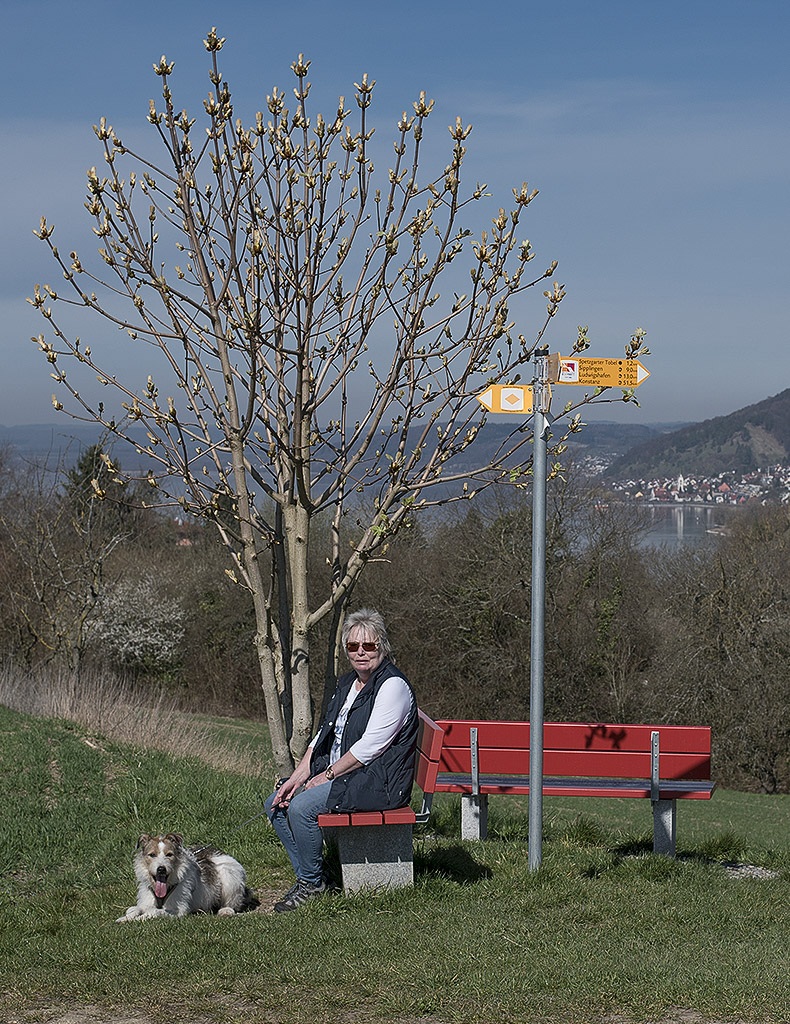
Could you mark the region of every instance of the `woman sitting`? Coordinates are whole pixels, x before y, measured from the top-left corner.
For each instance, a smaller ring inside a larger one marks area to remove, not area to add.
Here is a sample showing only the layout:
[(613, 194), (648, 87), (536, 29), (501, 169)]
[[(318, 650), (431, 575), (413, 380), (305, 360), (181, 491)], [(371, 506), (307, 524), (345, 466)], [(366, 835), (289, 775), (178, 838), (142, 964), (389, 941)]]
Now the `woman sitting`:
[(295, 870), (296, 883), (273, 908), (279, 912), (294, 910), (326, 889), (323, 874), (323, 837), (317, 820), (320, 813), (394, 809), (409, 804), (413, 782), (418, 726), (417, 704), (410, 684), (395, 667), (382, 616), (377, 611), (363, 609), (346, 616), (341, 638), (353, 670), (340, 678), (319, 730), (294, 772), (266, 801), (266, 810)]

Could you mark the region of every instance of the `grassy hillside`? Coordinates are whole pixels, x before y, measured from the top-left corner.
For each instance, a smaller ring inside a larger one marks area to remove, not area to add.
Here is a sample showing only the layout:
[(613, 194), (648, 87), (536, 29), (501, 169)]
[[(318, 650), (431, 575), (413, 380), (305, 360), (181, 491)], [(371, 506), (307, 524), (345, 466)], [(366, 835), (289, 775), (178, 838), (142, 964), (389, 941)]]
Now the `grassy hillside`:
[[(646, 801), (547, 800), (543, 869), (528, 872), (525, 801), (504, 798), (492, 808), (492, 839), (480, 845), (457, 840), (457, 804), (448, 797), (418, 842), (415, 889), (349, 899), (335, 893), (289, 916), (258, 912), (237, 917), (116, 924), (115, 919), (133, 900), (131, 855), (138, 832), (178, 828), (191, 843), (218, 842), (246, 865), (251, 885), (262, 894), (289, 886), (288, 862), (263, 821), (233, 831), (261, 806), (261, 783), (247, 776), (210, 767), (200, 760), (111, 743), (80, 725), (22, 715), (0, 706), (0, 763), (5, 781), (0, 796), (2, 1019), (45, 1021), (74, 1007), (90, 1006), (109, 1020), (134, 1013), (140, 1021), (291, 1022), (351, 1020), (361, 1022), (542, 1021), (663, 1020), (673, 1006), (700, 1012), (700, 1020), (781, 1021), (790, 1002), (786, 944), (790, 915), (790, 843), (786, 827), (790, 799), (718, 792), (712, 802), (686, 802), (678, 810), (680, 859), (672, 861), (649, 854), (650, 808)], [(768, 879), (732, 878), (721, 862), (730, 858), (770, 867), (780, 875)]]

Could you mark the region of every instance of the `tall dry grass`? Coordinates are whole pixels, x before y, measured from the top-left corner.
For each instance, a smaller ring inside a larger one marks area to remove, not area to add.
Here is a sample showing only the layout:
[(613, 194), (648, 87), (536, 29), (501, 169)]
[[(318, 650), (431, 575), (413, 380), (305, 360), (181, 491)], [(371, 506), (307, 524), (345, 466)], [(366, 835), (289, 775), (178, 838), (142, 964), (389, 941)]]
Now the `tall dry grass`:
[(216, 768), (254, 777), (272, 776), (273, 768), (268, 751), (250, 748), (249, 743), (234, 743), (218, 720), (205, 719), (179, 710), (176, 702), (164, 692), (140, 687), (105, 670), (91, 670), (76, 674), (51, 665), (28, 671), (8, 663), (0, 669), (0, 703), (14, 710), (37, 717), (46, 717), (71, 721), (109, 740), (184, 757), (193, 756)]

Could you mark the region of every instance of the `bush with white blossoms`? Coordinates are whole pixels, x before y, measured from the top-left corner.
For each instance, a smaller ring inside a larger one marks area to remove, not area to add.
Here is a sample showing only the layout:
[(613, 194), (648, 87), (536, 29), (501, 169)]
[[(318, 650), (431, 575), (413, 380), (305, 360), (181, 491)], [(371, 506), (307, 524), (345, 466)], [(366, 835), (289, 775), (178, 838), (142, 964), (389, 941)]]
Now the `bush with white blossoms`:
[(104, 656), (127, 669), (162, 671), (174, 667), (179, 659), (180, 649), (185, 633), (185, 612), (179, 600), (165, 593), (161, 582), (151, 573), (131, 580), (121, 580), (108, 590), (101, 603), (101, 608), (92, 633), (92, 641)]

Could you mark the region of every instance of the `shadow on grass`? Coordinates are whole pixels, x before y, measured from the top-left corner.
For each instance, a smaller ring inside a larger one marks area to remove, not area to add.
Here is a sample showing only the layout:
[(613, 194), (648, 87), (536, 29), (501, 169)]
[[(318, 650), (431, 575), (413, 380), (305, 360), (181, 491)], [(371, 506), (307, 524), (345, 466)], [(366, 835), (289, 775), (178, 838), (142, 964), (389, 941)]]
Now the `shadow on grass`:
[[(716, 835), (708, 838), (700, 843), (696, 848), (677, 848), (676, 859), (682, 861), (697, 861), (703, 863), (720, 862), (728, 859), (737, 860), (743, 856), (746, 844), (744, 838), (733, 830), (724, 830)], [(636, 837), (628, 837), (621, 843), (611, 849), (612, 854), (617, 858), (642, 856), (653, 853), (653, 838), (651, 833)]]
[(653, 853), (653, 836), (649, 836), (637, 838), (630, 837), (612, 848), (611, 852), (616, 859), (644, 856)]
[(414, 866), (416, 874), (428, 874), (443, 877), (461, 885), (471, 885), (483, 879), (491, 878), (493, 874), (490, 868), (477, 862), (462, 844), (453, 844), (432, 849), (428, 852), (415, 849)]

